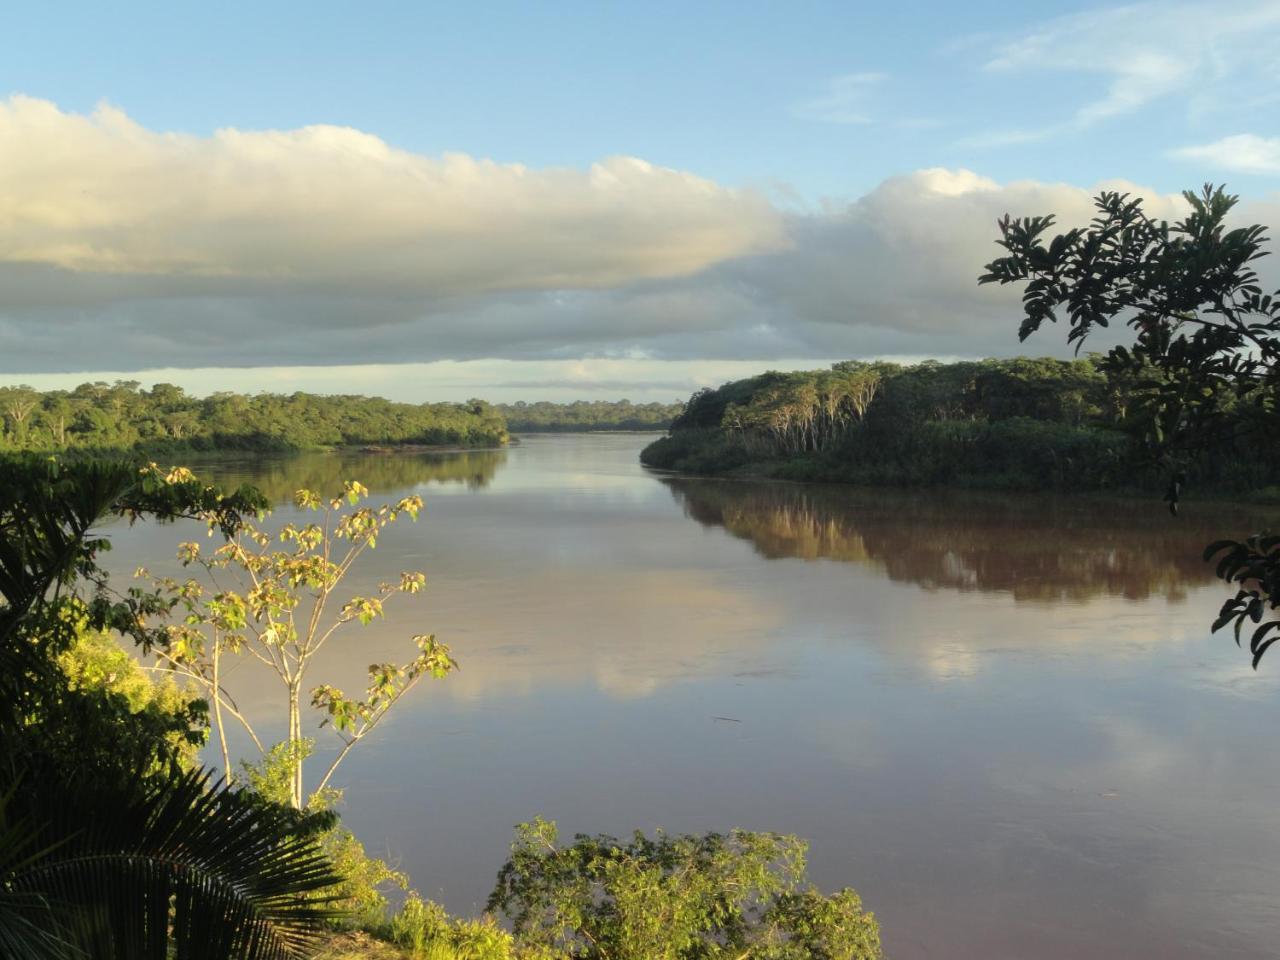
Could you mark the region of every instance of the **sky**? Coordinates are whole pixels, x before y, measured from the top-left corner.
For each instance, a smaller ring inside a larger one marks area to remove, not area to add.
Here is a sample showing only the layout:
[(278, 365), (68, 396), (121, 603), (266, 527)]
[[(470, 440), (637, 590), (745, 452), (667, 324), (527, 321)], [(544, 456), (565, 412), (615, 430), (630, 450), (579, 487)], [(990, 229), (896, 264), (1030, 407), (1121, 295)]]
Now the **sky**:
[(1180, 189), (1226, 181), (1247, 220), (1280, 225), (1280, 0), (1137, 4), (857, 3), (311, 3), (25, 4), (7, 9), (0, 39), (0, 380), (55, 388), (93, 379), (168, 380), (200, 393), (221, 389), (380, 393), (400, 399), (676, 399), (696, 388), (767, 368), (815, 366), (850, 357), (944, 358), (1066, 353), (1060, 330), (1019, 345), (1017, 291), (976, 287), (1002, 214), (1057, 214), (1063, 225), (1087, 221), (1097, 189), (1138, 192), (1160, 217), (1183, 212)]

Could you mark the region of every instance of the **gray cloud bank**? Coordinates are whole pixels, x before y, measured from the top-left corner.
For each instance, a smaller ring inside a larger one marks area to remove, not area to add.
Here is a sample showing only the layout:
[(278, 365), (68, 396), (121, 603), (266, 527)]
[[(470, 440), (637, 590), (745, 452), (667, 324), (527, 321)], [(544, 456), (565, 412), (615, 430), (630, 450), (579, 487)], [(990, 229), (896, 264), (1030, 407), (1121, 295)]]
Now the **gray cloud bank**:
[[(1126, 184), (1074, 186), (1029, 182), (1000, 184), (964, 170), (924, 170), (887, 180), (860, 199), (801, 213), (780, 212), (761, 196), (631, 158), (609, 158), (585, 170), (538, 170), (456, 156), (429, 158), (400, 151), (365, 133), (335, 126), (260, 132), (225, 130), (207, 138), (146, 130), (112, 107), (85, 116), (66, 113), (46, 101), (17, 97), (0, 103), (0, 373), (318, 364), (399, 363), (486, 358), (553, 360), (581, 357), (669, 359), (755, 359), (884, 355), (974, 356), (1016, 353), (1017, 293), (976, 286), (981, 266), (994, 255), (995, 220), (1003, 214), (1057, 213), (1064, 224), (1086, 222), (1097, 186), (1143, 193), (1160, 216), (1180, 215), (1183, 201)], [(1245, 214), (1275, 224), (1280, 205), (1256, 202)], [(1062, 337), (1045, 336), (1035, 352), (1062, 353)]]

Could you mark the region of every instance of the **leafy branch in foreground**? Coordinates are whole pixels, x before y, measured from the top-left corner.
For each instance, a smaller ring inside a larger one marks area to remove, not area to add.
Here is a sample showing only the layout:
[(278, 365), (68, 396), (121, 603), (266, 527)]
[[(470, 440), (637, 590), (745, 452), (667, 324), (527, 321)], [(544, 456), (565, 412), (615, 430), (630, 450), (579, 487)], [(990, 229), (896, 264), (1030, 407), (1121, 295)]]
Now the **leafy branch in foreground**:
[[(126, 517), (131, 523), (144, 516), (158, 522), (195, 519), (229, 536), (249, 517), (264, 511), (269, 504), (249, 486), (229, 493), (202, 483), (187, 469), (163, 470), (153, 463), (138, 467), (123, 461), (84, 461), (64, 464), (54, 458), (0, 457), (0, 595), (5, 599), (0, 611), (0, 632), (15, 629), (27, 613), (42, 602), (52, 590), (69, 588), (78, 578), (101, 588), (107, 579), (96, 562), (99, 554), (110, 549), (110, 539), (92, 534), (93, 528), (108, 516)], [(95, 610), (105, 618), (110, 611), (98, 603)]]
[[(341, 495), (326, 500), (310, 490), (298, 490), (295, 501), (299, 509), (318, 514), (316, 522), (285, 524), (275, 536), (249, 521), (242, 524), (221, 548), (206, 556), (195, 541), (181, 544), (178, 555), (183, 564), (202, 567), (212, 591), (197, 579), (157, 578), (155, 597), (169, 597), (171, 606), (186, 611), (182, 622), (169, 624), (156, 652), (161, 662), (196, 684), (209, 696), (227, 780), (234, 776), (225, 726), (233, 720), (241, 725), (264, 758), (270, 751), (226, 688), (225, 658), (248, 655), (267, 667), (284, 688), (291, 805), (301, 810), (308, 800), (303, 785), (303, 766), (310, 749), (301, 712), (309, 671), (317, 655), (348, 628), (366, 626), (383, 617), (386, 605), (394, 596), (419, 594), (427, 580), (421, 572), (407, 570), (369, 595), (338, 598), (335, 592), (363, 553), (374, 548), (384, 531), (404, 515), (415, 520), (422, 508), (422, 497), (412, 496), (376, 507), (358, 506), (369, 494), (362, 484), (348, 480)], [(375, 729), (391, 708), (426, 676), (441, 678), (457, 666), (447, 647), (430, 634), (412, 637), (416, 653), (404, 663), (375, 663), (368, 667), (368, 685), (362, 696), (350, 696), (331, 684), (320, 684), (309, 690), (311, 706), (323, 714), (322, 726), (331, 724), (343, 744), (310, 794), (321, 794), (350, 750)]]
[(1249, 643), (1255, 669), (1266, 650), (1280, 638), (1280, 619), (1262, 620), (1269, 611), (1273, 616), (1280, 602), (1280, 536), (1255, 535), (1242, 542), (1227, 540), (1212, 543), (1204, 550), (1204, 559), (1209, 562), (1218, 556), (1217, 574), (1223, 581), (1240, 584), (1235, 596), (1225, 602), (1213, 627), (1214, 632), (1233, 623), (1236, 643), (1242, 645), (1242, 631), (1250, 620), (1255, 625)]
[(202, 738), (200, 703), (138, 703), (90, 675), (98, 656), (75, 645), (96, 632), (121, 622), (140, 641), (153, 637), (136, 602), (114, 599), (96, 557), (110, 544), (93, 530), (107, 516), (195, 517), (227, 532), (264, 504), (251, 490), (227, 496), (184, 473), (117, 463), (70, 463), (0, 459), (0, 799), (0, 955), (16, 958), (83, 957), (89, 960), (165, 960), (170, 957), (266, 960), (304, 955), (324, 920), (333, 915), (325, 894), (337, 881), (315, 838), (332, 818), (311, 816), (212, 784), (204, 772), (184, 769), (195, 741)]
[[(1094, 330), (1121, 319), (1134, 333), (1133, 344), (1115, 346), (1102, 361), (1103, 370), (1134, 383), (1133, 420), (1152, 457), (1169, 472), (1166, 500), (1175, 515), (1186, 479), (1185, 465), (1192, 454), (1227, 458), (1236, 444), (1272, 445), (1280, 432), (1280, 292), (1264, 293), (1252, 264), (1265, 255), (1266, 229), (1258, 224), (1229, 229), (1226, 221), (1238, 198), (1208, 184), (1199, 193), (1183, 192), (1191, 212), (1175, 225), (1148, 217), (1141, 199), (1106, 191), (1096, 199), (1097, 217), (1087, 226), (1044, 239), (1055, 222), (1052, 216), (1000, 219), (998, 244), (1009, 254), (988, 264), (978, 283), (1025, 284), (1020, 338), (1024, 340), (1065, 309), (1069, 325), (1068, 340), (1079, 349)], [(1265, 611), (1280, 608), (1280, 540), (1260, 536), (1214, 543), (1206, 552), (1206, 560), (1222, 552), (1218, 576), (1240, 585), (1237, 595), (1224, 604), (1214, 630), (1235, 622), (1237, 642), (1246, 617), (1259, 624)], [(1251, 641), (1254, 667), (1274, 639), (1267, 636), (1280, 625), (1260, 624)]]
[[(155, 604), (148, 598), (122, 598), (112, 592), (98, 559), (112, 544), (94, 528), (110, 516), (125, 516), (132, 522), (144, 515), (158, 521), (193, 518), (227, 533), (266, 505), (257, 492), (245, 487), (228, 494), (201, 483), (185, 471), (162, 471), (152, 463), (141, 468), (124, 462), (80, 462), (68, 464), (33, 458), (0, 458), (0, 727), (21, 732), (21, 743), (35, 753), (76, 754), (79, 762), (95, 762), (102, 745), (89, 731), (107, 732), (121, 720), (118, 705), (101, 696), (77, 696), (66, 690), (67, 678), (58, 663), (86, 633), (115, 627), (146, 648), (157, 637), (146, 621)], [(183, 739), (202, 723), (203, 703), (193, 701), (178, 729), (168, 731)], [(136, 766), (143, 766), (140, 753), (155, 753), (156, 741), (134, 736)], [(76, 728), (76, 737), (59, 735), (64, 728)], [(123, 740), (118, 738), (112, 749), (119, 752)]]

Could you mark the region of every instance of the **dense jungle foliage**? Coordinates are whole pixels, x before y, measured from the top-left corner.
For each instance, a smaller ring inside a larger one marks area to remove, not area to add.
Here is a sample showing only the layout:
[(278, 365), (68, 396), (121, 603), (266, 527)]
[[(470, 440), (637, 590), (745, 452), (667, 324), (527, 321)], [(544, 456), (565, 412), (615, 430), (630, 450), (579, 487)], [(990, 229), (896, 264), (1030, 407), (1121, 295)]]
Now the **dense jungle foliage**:
[(190, 397), (179, 387), (162, 382), (145, 391), (137, 381), (84, 383), (72, 390), (39, 392), (25, 386), (0, 386), (0, 451), (202, 451), (221, 450), (282, 451), (348, 445), (430, 445), (480, 447), (501, 445), (508, 437), (502, 414), (485, 402), (409, 404), (362, 396), (324, 396), (297, 392), (289, 395), (217, 393), (205, 398)]
[[(668, 434), (644, 450), (641, 461), (650, 466), (700, 474), (776, 476), (780, 478), (910, 486), (944, 485), (996, 489), (1120, 490), (1153, 487), (1166, 481), (1149, 455), (1146, 418), (1138, 411), (1140, 395), (1148, 389), (1146, 375), (1107, 373), (1094, 357), (1069, 361), (1026, 358), (908, 365), (846, 361), (820, 371), (764, 374), (693, 394)], [(1280, 449), (1234, 442), (1228, 435), (1219, 443), (1208, 444), (1184, 464), (1189, 480), (1219, 492), (1257, 490), (1280, 481)]]
[(162, 382), (144, 390), (138, 381), (84, 383), (70, 391), (38, 391), (23, 385), (0, 386), (0, 451), (134, 451), (159, 452), (293, 451), (348, 446), (438, 446), (491, 447), (505, 444), (510, 432), (665, 431), (682, 409), (681, 403), (633, 403), (629, 401), (523, 402), (495, 405), (475, 399), (464, 403), (399, 403), (375, 397), (261, 393), (253, 395), (224, 392), (201, 398), (187, 395), (180, 387)]
[(529, 403), (522, 401), (510, 404), (499, 404), (495, 406), (506, 419), (509, 429), (513, 432), (640, 431), (666, 430), (683, 408), (681, 403), (666, 404), (655, 402), (639, 404), (624, 399), (619, 401), (579, 401), (568, 403), (539, 402)]

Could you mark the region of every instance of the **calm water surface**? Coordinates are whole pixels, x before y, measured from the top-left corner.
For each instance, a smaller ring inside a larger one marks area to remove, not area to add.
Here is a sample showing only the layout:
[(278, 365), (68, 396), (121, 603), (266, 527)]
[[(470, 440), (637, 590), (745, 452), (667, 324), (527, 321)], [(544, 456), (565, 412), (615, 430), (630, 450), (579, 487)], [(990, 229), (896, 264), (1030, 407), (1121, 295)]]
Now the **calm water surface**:
[[(464, 913), (483, 904), (516, 823), (541, 812), (569, 832), (747, 828), (797, 833), (811, 840), (811, 877), (825, 889), (852, 884), (879, 916), (892, 958), (1275, 957), (1280, 950), (1280, 767), (1273, 745), (1280, 722), (1280, 655), (1255, 675), (1230, 640), (1206, 631), (1223, 593), (1198, 555), (1206, 541), (1265, 522), (1247, 510), (1194, 505), (1176, 522), (1154, 503), (876, 492), (831, 487), (664, 478), (643, 471), (636, 458), (648, 436), (536, 436), (507, 451), (446, 456), (320, 456), (209, 465), (221, 480), (251, 479), (282, 501), (297, 487), (360, 478), (381, 498), (421, 492), (427, 516), (381, 540), (355, 590), (410, 567), (428, 572), (429, 590), (328, 658), (323, 676), (358, 689), (366, 663), (403, 656), (408, 634), (432, 631), (452, 645), (462, 671), (418, 689), (342, 767), (347, 822), (375, 853), (393, 852), (423, 892)], [(117, 533), (113, 563), (122, 571), (171, 552), (182, 531), (142, 526)], [(268, 685), (246, 667), (234, 686), (269, 729)]]

